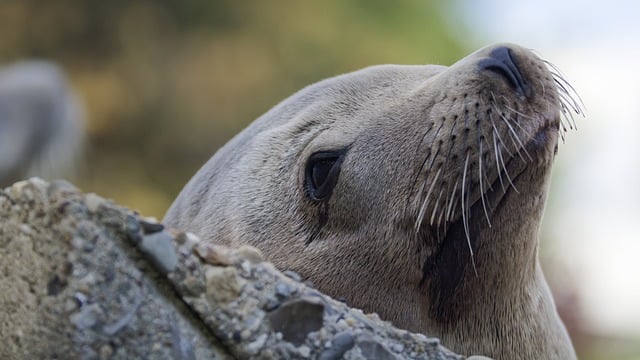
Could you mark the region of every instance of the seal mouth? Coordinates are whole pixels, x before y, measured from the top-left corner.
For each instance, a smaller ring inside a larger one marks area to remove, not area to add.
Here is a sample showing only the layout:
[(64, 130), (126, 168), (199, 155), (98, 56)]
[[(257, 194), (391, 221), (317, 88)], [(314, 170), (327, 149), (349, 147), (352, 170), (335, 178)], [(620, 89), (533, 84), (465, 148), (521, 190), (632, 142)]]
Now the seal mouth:
[(499, 212), (504, 205), (508, 196), (519, 193), (516, 185), (521, 177), (531, 166), (535, 166), (534, 160), (542, 161), (539, 166), (547, 166), (551, 163), (552, 155), (557, 147), (558, 125), (549, 121), (529, 139), (521, 150), (530, 155), (530, 159), (513, 154), (506, 162), (492, 183), (474, 202), (469, 205), (466, 215), (460, 215), (457, 219), (440, 229), (440, 245), (437, 252), (423, 262), (423, 275), (420, 285), (424, 284), (426, 279), (433, 276), (436, 282), (431, 285), (437, 288), (434, 294), (440, 297), (439, 303), (445, 303), (453, 294), (464, 275), (464, 271), (469, 263), (476, 272), (474, 254), (480, 245), (477, 236), (484, 229), (491, 227), (490, 219), (492, 215)]
[[(533, 162), (538, 161), (545, 162), (544, 158), (550, 161), (557, 151), (557, 135), (559, 131), (558, 124), (548, 123), (535, 133), (527, 143), (526, 142), (520, 153), (526, 154), (526, 156), (513, 155), (506, 163), (493, 182), (480, 197), (474, 203), (470, 205), (472, 213), (479, 211), (484, 212), (482, 201), (483, 196), (486, 200), (487, 214), (481, 216), (487, 218), (485, 222), (490, 226), (490, 221), (489, 216), (499, 211), (505, 196), (512, 191), (519, 193), (516, 183), (527, 168), (534, 165)], [(477, 210), (473, 207), (481, 207)], [(553, 145), (548, 143), (553, 141)], [(554, 154), (549, 154), (552, 150)], [(553, 149), (548, 148), (552, 145)], [(484, 219), (475, 219), (478, 221)]]
[(538, 161), (542, 167), (548, 165), (557, 151), (558, 141), (557, 143), (558, 125), (553, 122), (549, 122), (536, 132), (517, 154), (513, 154), (506, 162), (494, 180), (476, 200), (469, 205), (468, 225), (464, 224), (465, 220), (462, 215), (454, 222), (449, 224), (445, 230), (444, 241), (447, 241), (448, 235), (455, 232), (451, 228), (458, 227), (468, 227), (469, 242), (473, 243), (473, 234), (483, 227), (491, 227), (491, 216), (499, 211), (503, 204), (506, 196), (512, 192), (519, 193), (517, 184), (520, 177), (529, 167), (535, 166)]

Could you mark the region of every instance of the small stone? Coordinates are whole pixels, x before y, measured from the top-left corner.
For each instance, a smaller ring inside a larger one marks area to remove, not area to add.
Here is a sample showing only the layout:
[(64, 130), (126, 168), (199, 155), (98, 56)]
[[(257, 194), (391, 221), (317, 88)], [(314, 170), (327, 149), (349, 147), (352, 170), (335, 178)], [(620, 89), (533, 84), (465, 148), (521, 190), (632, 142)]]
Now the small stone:
[(76, 292), (73, 296), (74, 299), (77, 303), (78, 307), (81, 307), (85, 305), (88, 299), (86, 295), (84, 293), (80, 292)]
[(47, 284), (47, 295), (51, 296), (55, 296), (57, 295), (64, 290), (67, 285), (67, 281), (66, 280), (61, 278), (57, 275), (53, 275), (53, 276), (49, 281)]
[(129, 236), (129, 238), (134, 244), (138, 244), (142, 239), (141, 232), (141, 224), (135, 216), (131, 215), (127, 215), (125, 219), (125, 230)]
[(369, 359), (392, 360), (398, 359), (396, 355), (395, 355), (382, 344), (372, 340), (363, 340), (358, 342), (358, 346), (364, 358)]
[(205, 271), (206, 293), (207, 299), (208, 299), (215, 303), (228, 303), (239, 296), (246, 281), (238, 276), (237, 268), (231, 267), (221, 267), (207, 266)]
[(99, 358), (102, 360), (110, 359), (112, 357), (113, 353), (113, 349), (110, 345), (106, 344), (105, 344), (101, 346), (99, 350)]
[(188, 273), (185, 278), (181, 282), (183, 290), (187, 296), (198, 296), (204, 292), (204, 285), (200, 278)]
[(317, 299), (305, 297), (287, 302), (272, 312), (269, 317), (270, 324), (273, 330), (282, 334), (284, 340), (289, 342), (296, 346), (302, 345), (306, 340), (309, 333), (319, 330), (322, 327), (325, 307), (323, 303)]
[(404, 346), (402, 344), (396, 343), (391, 346), (391, 350), (397, 353), (402, 353), (404, 350)]
[(144, 233), (145, 234), (151, 234), (159, 232), (163, 230), (164, 230), (164, 225), (158, 222), (155, 218), (149, 217), (145, 218), (140, 218), (139, 222)]
[(98, 195), (94, 193), (90, 193), (85, 196), (85, 204), (89, 210), (90, 211), (95, 213), (98, 209), (100, 206), (104, 204), (106, 200)]
[(262, 334), (259, 336), (253, 341), (249, 343), (245, 346), (245, 351), (251, 355), (256, 355), (261, 351), (265, 344), (267, 339), (267, 334)]
[(287, 271), (283, 271), (283, 274), (288, 277), (294, 280), (294, 281), (301, 282), (301, 276), (297, 273), (291, 270), (285, 270)]
[(251, 246), (243, 245), (236, 250), (236, 252), (239, 256), (247, 260), (252, 264), (257, 264), (263, 262), (264, 260), (263, 254), (256, 248)]
[(265, 315), (264, 311), (258, 310), (247, 317), (244, 323), (245, 330), (249, 332), (249, 334), (246, 338), (250, 337), (252, 333), (256, 332), (261, 326), (263, 324)]
[(277, 299), (274, 297), (268, 297), (266, 301), (265, 300), (265, 305), (263, 306), (264, 310), (271, 312), (272, 311), (276, 309), (281, 305), (281, 301)]
[(153, 234), (145, 235), (138, 247), (147, 255), (162, 273), (166, 273), (174, 271), (178, 263), (178, 257), (173, 242), (173, 237), (166, 232), (158, 232)]
[(83, 238), (76, 236), (74, 236), (71, 240), (71, 245), (76, 249), (82, 249), (84, 245), (85, 242)]
[(181, 245), (187, 245), (185, 246), (191, 248), (194, 246), (198, 243), (200, 242), (200, 238), (196, 235), (190, 232), (179, 232), (176, 236), (176, 242)]
[(250, 262), (246, 260), (244, 260), (240, 262), (240, 269), (242, 269), (242, 274), (246, 276), (250, 276), (252, 267)]
[(213, 244), (203, 243), (199, 243), (194, 249), (197, 255), (206, 262), (213, 265), (221, 265), (226, 266), (234, 264), (238, 261), (238, 258), (233, 252), (230, 248), (224, 246)]
[(75, 313), (70, 316), (70, 320), (77, 328), (82, 330), (93, 327), (97, 322), (99, 311), (99, 307), (97, 304), (93, 304), (82, 307), (80, 311)]
[(69, 313), (76, 310), (78, 307), (78, 303), (72, 298), (67, 298), (64, 302), (64, 308), (65, 312)]
[(24, 234), (27, 235), (31, 235), (32, 233), (33, 232), (31, 227), (27, 224), (20, 224), (19, 227), (20, 231)]
[(415, 333), (414, 335), (419, 341), (423, 342), (427, 342), (429, 339), (424, 335), (419, 333)]
[(329, 343), (326, 349), (320, 354), (319, 359), (324, 360), (333, 360), (342, 359), (344, 354), (349, 350), (354, 347), (355, 343), (355, 338), (351, 333), (347, 332), (341, 332), (336, 334)]
[(292, 291), (289, 285), (283, 282), (279, 282), (276, 286), (275, 291), (276, 296), (282, 300), (287, 298), (291, 295)]
[(311, 350), (308, 346), (304, 345), (299, 347), (298, 348), (298, 354), (303, 358), (309, 358), (311, 354)]

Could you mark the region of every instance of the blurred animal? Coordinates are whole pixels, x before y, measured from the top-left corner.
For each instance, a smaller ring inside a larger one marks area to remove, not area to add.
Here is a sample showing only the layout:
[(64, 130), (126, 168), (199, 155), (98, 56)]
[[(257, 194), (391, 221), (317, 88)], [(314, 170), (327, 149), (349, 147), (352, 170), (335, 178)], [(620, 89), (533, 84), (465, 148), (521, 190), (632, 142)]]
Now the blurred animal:
[(71, 90), (64, 74), (57, 66), (49, 62), (39, 61), (23, 61), (0, 69), (0, 186), (6, 186), (18, 180), (37, 175), (44, 178), (67, 177), (74, 174), (75, 164), (79, 157), (83, 140), (83, 115), (78, 100)]

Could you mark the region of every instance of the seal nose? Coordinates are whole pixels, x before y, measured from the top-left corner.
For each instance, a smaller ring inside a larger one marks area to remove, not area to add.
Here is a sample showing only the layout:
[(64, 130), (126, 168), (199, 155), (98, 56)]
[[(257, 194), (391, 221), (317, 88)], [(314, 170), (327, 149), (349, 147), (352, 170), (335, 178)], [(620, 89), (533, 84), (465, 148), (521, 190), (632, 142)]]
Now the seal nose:
[(501, 46), (491, 51), (488, 58), (485, 58), (479, 61), (478, 65), (481, 70), (485, 70), (493, 72), (501, 76), (507, 80), (510, 85), (516, 92), (519, 97), (528, 97), (530, 94), (530, 87), (524, 78), (514, 59), (511, 49), (505, 46)]

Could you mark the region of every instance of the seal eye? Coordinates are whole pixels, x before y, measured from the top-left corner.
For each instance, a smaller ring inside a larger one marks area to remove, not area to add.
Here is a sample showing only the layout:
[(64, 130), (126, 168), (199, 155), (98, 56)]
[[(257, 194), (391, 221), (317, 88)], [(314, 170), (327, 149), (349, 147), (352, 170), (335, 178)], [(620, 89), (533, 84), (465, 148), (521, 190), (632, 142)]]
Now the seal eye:
[(306, 166), (306, 185), (310, 199), (318, 201), (326, 201), (330, 197), (337, 182), (342, 163), (344, 159), (345, 150), (340, 151), (318, 152), (311, 155)]

